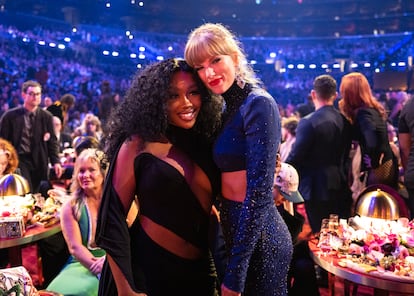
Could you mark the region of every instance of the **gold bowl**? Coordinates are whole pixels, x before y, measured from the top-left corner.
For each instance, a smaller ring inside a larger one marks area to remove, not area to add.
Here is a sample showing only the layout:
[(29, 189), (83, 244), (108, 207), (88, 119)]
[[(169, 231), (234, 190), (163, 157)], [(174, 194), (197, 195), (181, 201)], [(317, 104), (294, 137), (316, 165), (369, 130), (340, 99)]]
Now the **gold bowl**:
[(398, 203), (396, 199), (388, 192), (384, 191), (380, 188), (375, 188), (375, 189), (368, 191), (363, 192), (357, 199), (355, 207), (355, 211), (359, 216), (363, 216), (372, 218), (376, 218), (388, 220), (395, 220), (399, 219), (400, 215)]

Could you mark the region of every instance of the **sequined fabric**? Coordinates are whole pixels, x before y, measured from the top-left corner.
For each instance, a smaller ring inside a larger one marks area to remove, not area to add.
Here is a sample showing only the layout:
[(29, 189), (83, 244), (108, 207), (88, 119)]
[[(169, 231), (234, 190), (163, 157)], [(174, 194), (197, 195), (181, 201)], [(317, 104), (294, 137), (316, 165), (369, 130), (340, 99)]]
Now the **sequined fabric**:
[(223, 171), (229, 171), (247, 170), (247, 187), (245, 199), (243, 203), (232, 202), (223, 198), (221, 209), (221, 218), (229, 259), (224, 280), (225, 286), (236, 291), (244, 291), (244, 296), (255, 295), (265, 296), (286, 295), (287, 290), (286, 280), (292, 252), (292, 245), (291, 238), (286, 225), (274, 205), (272, 193), (273, 176), (275, 170), (276, 154), (280, 141), (280, 118), (275, 100), (264, 90), (246, 85), (248, 90), (239, 88), (235, 83), (229, 91), (223, 94), (227, 108), (225, 125), (217, 139), (214, 150), (214, 157), (217, 165)]

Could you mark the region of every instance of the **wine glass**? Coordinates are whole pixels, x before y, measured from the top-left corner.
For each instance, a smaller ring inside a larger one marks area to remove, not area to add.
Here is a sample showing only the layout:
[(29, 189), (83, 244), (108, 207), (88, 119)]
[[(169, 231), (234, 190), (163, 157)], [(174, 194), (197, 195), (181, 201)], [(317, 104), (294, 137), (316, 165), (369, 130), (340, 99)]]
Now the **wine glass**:
[(318, 246), (322, 252), (322, 253), (325, 257), (332, 249), (330, 241), (331, 239), (331, 234), (329, 228), (329, 220), (330, 219), (326, 218), (322, 220), (321, 227), (320, 231), (319, 236)]

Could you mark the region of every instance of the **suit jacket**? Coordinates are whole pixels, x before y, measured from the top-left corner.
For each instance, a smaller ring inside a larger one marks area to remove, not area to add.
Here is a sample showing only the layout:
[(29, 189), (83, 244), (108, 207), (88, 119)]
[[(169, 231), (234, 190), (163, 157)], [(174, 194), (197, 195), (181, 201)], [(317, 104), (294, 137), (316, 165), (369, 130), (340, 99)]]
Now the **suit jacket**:
[(349, 158), (349, 153), (352, 141), (352, 130), (351, 125), (347, 119), (333, 106), (325, 106), (302, 118), (299, 122), (296, 133), (296, 140), (288, 157), (285, 162), (292, 164), (297, 170), (299, 174), (299, 190), (305, 200), (330, 200), (336, 197), (333, 192), (349, 191), (349, 187), (347, 183), (347, 174)]
[(71, 148), (72, 146), (72, 142), (73, 140), (70, 134), (64, 133), (60, 133), (59, 139), (58, 140), (59, 148), (59, 152), (63, 152), (63, 150), (67, 148)]
[[(58, 146), (57, 139), (54, 132), (52, 115), (48, 111), (38, 108), (36, 112), (36, 116), (32, 130), (33, 135), (31, 145), (31, 151), (34, 168), (41, 174), (42, 178), (47, 179), (48, 175), (48, 163), (54, 164), (60, 162), (58, 154), (59, 147)], [(19, 149), (24, 123), (24, 117), (25, 111), (24, 107), (16, 107), (5, 112), (0, 120), (0, 136), (10, 141), (17, 150)]]
[[(361, 156), (368, 155), (371, 160), (371, 164), (373, 168), (379, 168), (381, 156), (383, 162), (393, 158), (394, 154), (389, 143), (387, 125), (386, 121), (381, 116), (379, 112), (373, 108), (362, 108), (358, 110), (355, 120), (354, 129), (354, 137), (359, 142), (361, 149)], [(365, 163), (361, 160), (361, 170), (366, 170)]]

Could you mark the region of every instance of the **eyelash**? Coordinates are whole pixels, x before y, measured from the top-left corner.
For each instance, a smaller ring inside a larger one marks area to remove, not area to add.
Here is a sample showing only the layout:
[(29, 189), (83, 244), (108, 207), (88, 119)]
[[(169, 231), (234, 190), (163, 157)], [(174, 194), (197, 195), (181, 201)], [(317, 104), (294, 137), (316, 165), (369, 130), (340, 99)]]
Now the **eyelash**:
[[(219, 61), (220, 63), (221, 57), (216, 57), (212, 59), (211, 64), (217, 64)], [(204, 68), (205, 67), (199, 66), (201, 67), (195, 67), (196, 72), (198, 72)]]
[[(188, 94), (191, 96), (197, 96), (201, 94), (200, 91), (196, 90), (192, 91), (191, 90)], [(170, 94), (170, 99), (176, 99), (180, 96), (177, 94)]]

